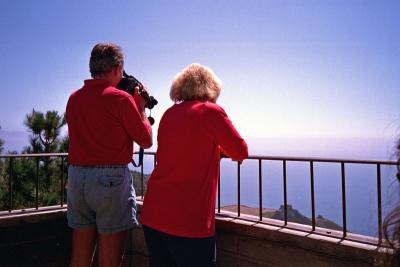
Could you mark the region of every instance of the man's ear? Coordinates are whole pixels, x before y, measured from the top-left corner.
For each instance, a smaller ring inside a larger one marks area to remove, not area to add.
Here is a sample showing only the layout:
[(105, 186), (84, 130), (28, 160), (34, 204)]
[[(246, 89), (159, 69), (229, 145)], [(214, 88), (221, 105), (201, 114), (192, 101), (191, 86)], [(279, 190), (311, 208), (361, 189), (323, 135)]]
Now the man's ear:
[(115, 75), (122, 71), (120, 66), (115, 66), (112, 70), (112, 74)]

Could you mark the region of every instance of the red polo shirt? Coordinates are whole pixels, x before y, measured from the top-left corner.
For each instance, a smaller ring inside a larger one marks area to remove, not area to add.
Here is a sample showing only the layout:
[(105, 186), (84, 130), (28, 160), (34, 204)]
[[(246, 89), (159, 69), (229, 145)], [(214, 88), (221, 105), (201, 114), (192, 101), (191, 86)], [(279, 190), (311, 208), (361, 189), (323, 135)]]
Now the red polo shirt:
[(158, 134), (157, 164), (148, 182), (148, 190), (145, 195), (141, 219), (142, 224), (168, 234), (186, 237), (208, 237), (214, 235), (215, 229), (214, 222), (216, 193), (221, 150), (228, 156), (235, 160), (242, 160), (248, 157), (248, 149), (246, 143), (236, 130), (222, 108), (214, 103), (195, 101), (188, 101), (180, 104), (175, 104), (164, 113), (159, 125)]
[(151, 127), (143, 112), (140, 112), (135, 101), (141, 101), (141, 96), (135, 96), (135, 100), (130, 94), (109, 85), (108, 81), (99, 79), (94, 79), (90, 80), (86, 80), (83, 87), (72, 94), (67, 102), (66, 115), (70, 140), (68, 160), (70, 164), (79, 165), (127, 164), (131, 161), (133, 150), (133, 141), (145, 148), (152, 146), (152, 134)]

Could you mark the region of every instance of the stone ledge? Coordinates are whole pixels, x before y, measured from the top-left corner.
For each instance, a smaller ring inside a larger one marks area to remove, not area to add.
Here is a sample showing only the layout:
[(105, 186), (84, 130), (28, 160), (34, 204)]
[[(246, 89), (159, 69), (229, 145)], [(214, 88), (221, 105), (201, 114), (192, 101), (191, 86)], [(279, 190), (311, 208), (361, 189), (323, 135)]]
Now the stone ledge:
[(17, 226), (21, 224), (28, 224), (26, 223), (33, 224), (43, 222), (45, 222), (49, 220), (65, 218), (66, 216), (66, 207), (60, 208), (60, 206), (52, 206), (48, 207), (44, 207), (37, 209), (39, 210), (34, 209), (30, 209), (21, 211), (5, 212), (0, 213), (0, 228), (6, 227), (10, 227)]
[[(344, 241), (337, 238), (318, 235), (257, 222), (216, 215), (216, 227), (218, 235), (218, 250), (224, 253), (223, 255), (235, 258), (239, 261), (245, 260), (255, 265), (268, 266), (368, 266), (373, 265), (375, 259), (384, 256), (379, 251), (377, 246), (363, 244), (350, 241)], [(307, 264), (301, 264), (298, 262), (306, 262)]]

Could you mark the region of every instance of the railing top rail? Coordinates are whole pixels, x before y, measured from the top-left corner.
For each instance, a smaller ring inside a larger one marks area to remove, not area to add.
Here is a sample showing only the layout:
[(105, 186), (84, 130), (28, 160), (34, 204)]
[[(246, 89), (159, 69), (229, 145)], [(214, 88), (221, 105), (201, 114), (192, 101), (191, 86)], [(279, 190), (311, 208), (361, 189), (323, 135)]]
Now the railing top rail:
[(68, 153), (38, 153), (36, 154), (8, 154), (0, 155), (0, 158), (16, 158), (33, 157), (64, 157), (68, 156)]
[[(310, 157), (299, 157), (277, 156), (267, 156), (253, 155), (249, 155), (248, 159), (263, 160), (277, 160), (296, 161), (311, 162), (309, 161), (318, 162), (339, 163), (346, 162), (344, 163), (366, 164), (374, 164), (393, 165), (397, 165), (398, 163), (397, 161), (393, 160), (368, 160), (354, 159), (336, 158), (332, 158)], [(148, 151), (143, 153), (150, 155), (154, 155), (157, 153), (155, 152)]]
[[(298, 157), (276, 156), (270, 156), (250, 155), (247, 159), (264, 160), (276, 160), (280, 161), (284, 160), (289, 161), (312, 162), (342, 163), (342, 162), (346, 163), (355, 164), (374, 164), (393, 165), (398, 165), (398, 162), (394, 160), (362, 160), (356, 159), (334, 158), (308, 157)], [(11, 158), (32, 157), (64, 157), (68, 156), (68, 153), (41, 153), (39, 154), (6, 154), (0, 155), (0, 158)], [(143, 154), (150, 155), (155, 155), (157, 152), (147, 151)]]
[(397, 161), (393, 160), (363, 160), (355, 159), (335, 158), (331, 158), (309, 157), (295, 157), (273, 156), (264, 156), (250, 155), (248, 158), (249, 159), (275, 160), (297, 161), (308, 162), (321, 162), (336, 163), (340, 163), (345, 162), (343, 163), (365, 164), (374, 164), (393, 165), (397, 165), (398, 163)]

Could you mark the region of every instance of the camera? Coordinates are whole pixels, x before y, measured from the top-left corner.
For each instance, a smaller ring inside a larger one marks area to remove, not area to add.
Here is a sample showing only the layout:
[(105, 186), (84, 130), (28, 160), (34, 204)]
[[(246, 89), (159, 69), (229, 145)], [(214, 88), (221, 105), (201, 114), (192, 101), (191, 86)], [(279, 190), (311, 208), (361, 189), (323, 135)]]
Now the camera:
[(122, 78), (116, 87), (117, 88), (121, 90), (125, 91), (133, 96), (134, 96), (135, 88), (137, 87), (139, 88), (138, 92), (141, 97), (145, 100), (145, 108), (147, 108), (151, 110), (154, 106), (158, 104), (158, 101), (145, 90), (143, 84), (132, 75), (128, 75), (124, 70), (123, 72), (123, 76)]
[[(143, 84), (132, 75), (128, 75), (124, 70), (122, 79), (119, 82), (116, 87), (117, 88), (124, 91), (128, 93), (133, 97), (137, 86), (138, 88), (138, 92), (141, 97), (145, 100), (145, 108), (148, 108), (150, 111), (150, 116), (147, 117), (150, 123), (150, 125), (153, 125), (155, 121), (153, 117), (151, 117), (151, 110), (154, 106), (158, 104), (158, 101), (152, 96), (148, 94), (143, 85)], [(143, 160), (144, 150), (141, 146), (139, 152), (139, 161), (137, 165), (134, 160), (131, 161), (134, 167), (144, 166), (143, 165)]]

